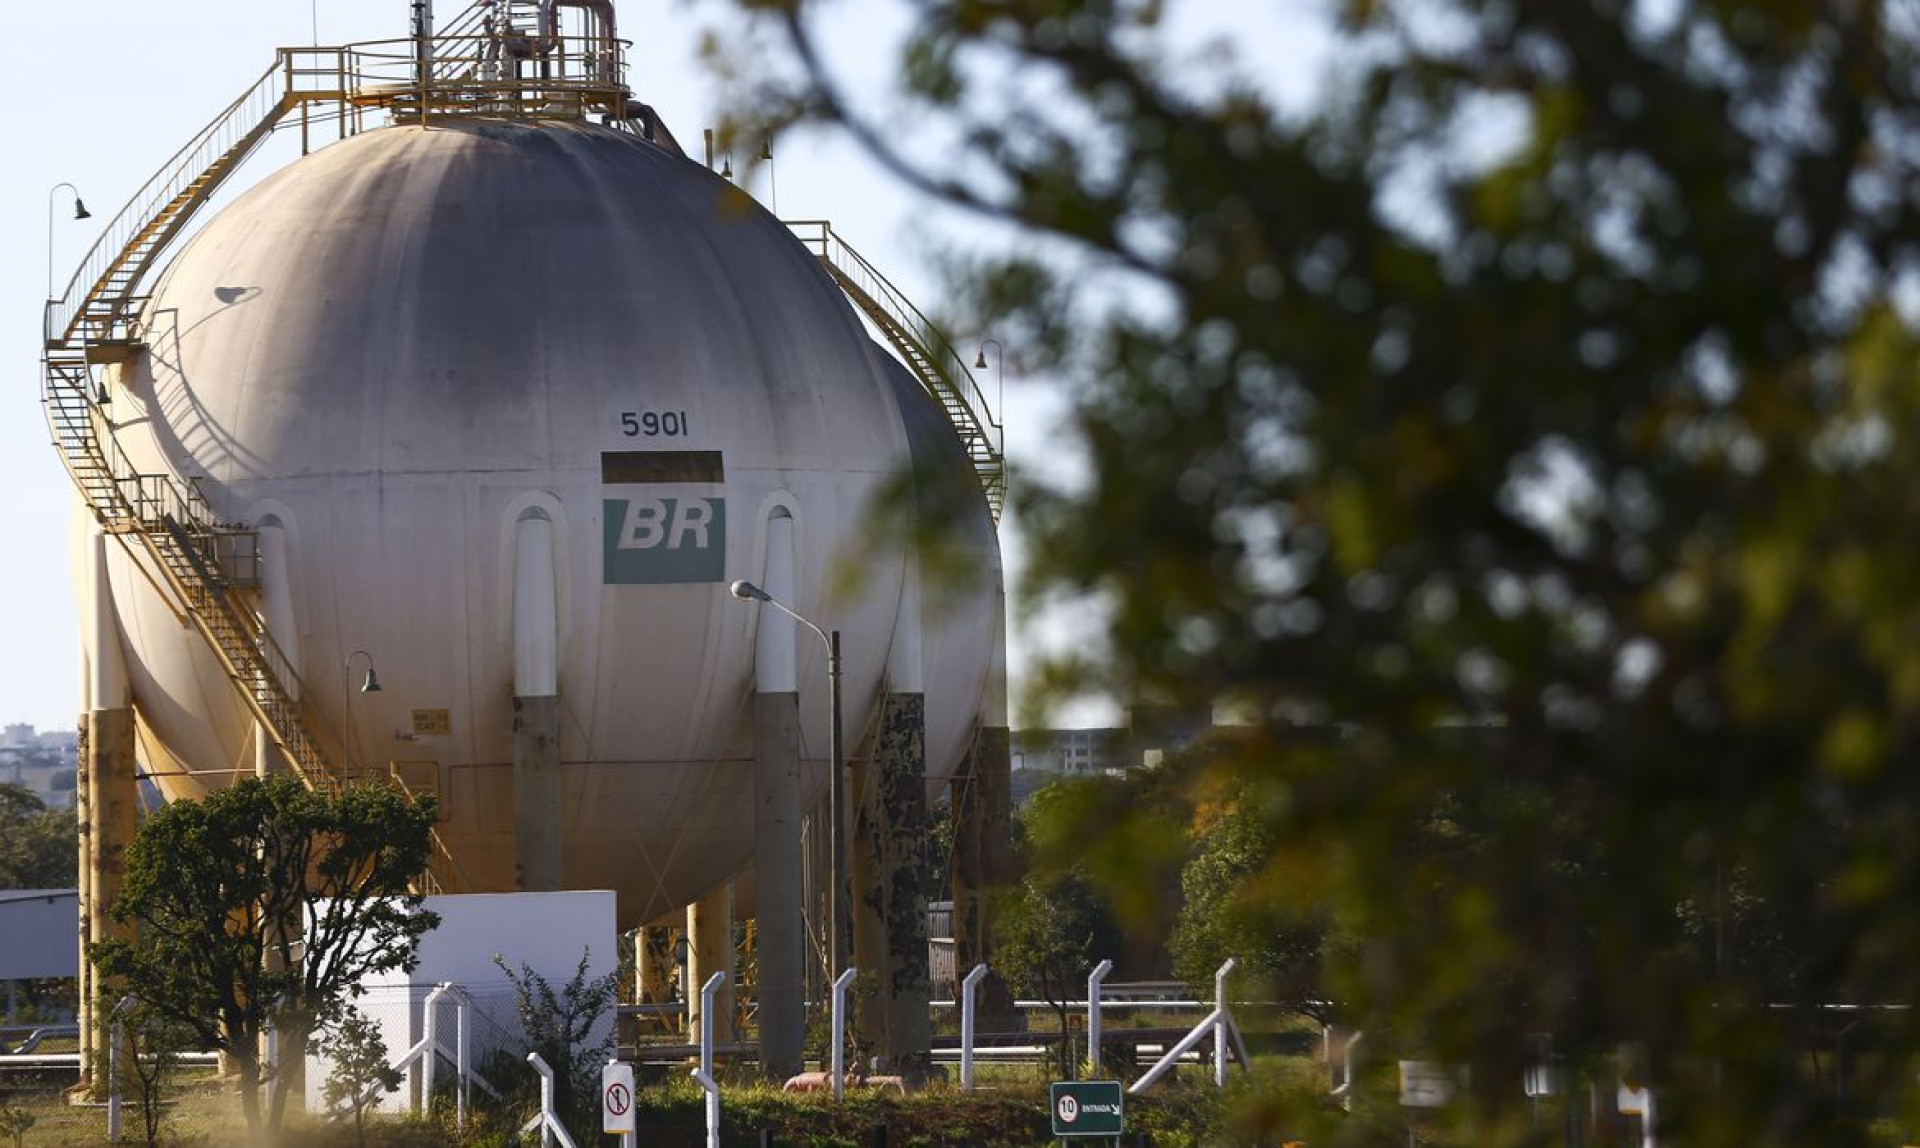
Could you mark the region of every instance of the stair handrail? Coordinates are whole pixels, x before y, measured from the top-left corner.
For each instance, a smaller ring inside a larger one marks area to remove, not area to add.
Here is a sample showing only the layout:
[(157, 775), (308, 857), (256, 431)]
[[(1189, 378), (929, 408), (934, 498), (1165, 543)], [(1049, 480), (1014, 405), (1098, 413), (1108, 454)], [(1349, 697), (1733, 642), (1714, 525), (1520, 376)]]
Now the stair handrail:
[(930, 364), (954, 392), (971, 424), (958, 429), (970, 437), (976, 437), (999, 457), (1004, 430), (964, 360), (942, 332), (870, 262), (840, 236), (828, 221), (816, 220), (788, 221), (788, 226), (804, 242), (817, 248), (817, 253), (857, 280), (868, 295), (884, 306), (903, 330), (939, 359)]
[[(71, 344), (82, 322), (85, 305), (96, 300), (104, 283), (131, 254), (136, 240), (148, 228), (159, 223), (167, 207), (181, 200), (191, 186), (249, 133), (279, 117), (286, 107), (282, 83), (284, 49), (265, 73), (175, 153), (129, 200), (104, 228), (75, 271), (62, 294), (47, 308), (46, 346)], [(164, 243), (150, 251), (128, 284), (129, 290), (163, 251)]]

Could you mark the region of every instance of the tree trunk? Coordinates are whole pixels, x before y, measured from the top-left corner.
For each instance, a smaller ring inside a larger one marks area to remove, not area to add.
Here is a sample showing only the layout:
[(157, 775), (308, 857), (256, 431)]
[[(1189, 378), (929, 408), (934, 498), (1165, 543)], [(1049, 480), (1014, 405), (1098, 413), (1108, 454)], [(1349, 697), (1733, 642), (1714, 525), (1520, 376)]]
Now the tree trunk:
[(245, 1040), (229, 1039), (230, 1053), (238, 1069), (240, 1098), (251, 1142), (259, 1143), (264, 1139), (260, 1095), (260, 1069), (257, 1050)]

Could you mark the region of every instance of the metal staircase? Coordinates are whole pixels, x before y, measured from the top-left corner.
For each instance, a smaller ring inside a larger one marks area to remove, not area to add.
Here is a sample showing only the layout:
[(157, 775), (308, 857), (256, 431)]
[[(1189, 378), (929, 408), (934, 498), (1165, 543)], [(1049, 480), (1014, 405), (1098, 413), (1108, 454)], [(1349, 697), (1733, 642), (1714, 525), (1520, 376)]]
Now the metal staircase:
[[(172, 241), (293, 106), (316, 95), (295, 90), (290, 55), (284, 52), (274, 66), (167, 162), (103, 231), (60, 298), (48, 301), (44, 318), (43, 403), (54, 444), (84, 501), (104, 532), (119, 539), (172, 608), (199, 633), (267, 738), (307, 787), (335, 791), (363, 776), (309, 705), (297, 672), (246, 597), (259, 576), (256, 537), (250, 529), (220, 522), (195, 484), (165, 472), (141, 472), (132, 465), (116, 436), (105, 389), (93, 376), (96, 364), (130, 360), (142, 340), (137, 328), (140, 284)], [(421, 882), (427, 891), (439, 892), (457, 869), (436, 831), (434, 869)]]
[(941, 331), (860, 254), (848, 245), (825, 221), (789, 221), (788, 226), (813, 253), (858, 310), (879, 330), (931, 397), (938, 402), (963, 443), (996, 523), (1002, 514), (1007, 490), (1003, 427), (998, 423), (966, 364)]

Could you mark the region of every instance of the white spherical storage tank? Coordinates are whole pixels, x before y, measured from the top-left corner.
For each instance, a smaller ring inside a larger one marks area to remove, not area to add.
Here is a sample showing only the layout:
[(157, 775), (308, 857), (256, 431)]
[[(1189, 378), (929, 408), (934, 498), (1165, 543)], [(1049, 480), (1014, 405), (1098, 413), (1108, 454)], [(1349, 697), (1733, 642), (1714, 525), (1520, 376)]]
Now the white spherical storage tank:
[[(210, 220), (163, 270), (144, 309), (142, 349), (116, 372), (111, 419), (133, 466), (195, 480), (220, 518), (260, 529), (262, 586), (254, 605), (297, 669), (300, 700), (360, 770), (437, 790), (443, 806), (442, 836), (469, 890), (513, 889), (516, 648), (525, 649), (526, 537), (550, 547), (552, 619), (544, 628), (557, 681), (564, 887), (616, 889), (626, 925), (665, 913), (742, 869), (753, 855), (752, 714), (759, 609), (731, 599), (729, 581), (765, 578), (770, 521), (791, 519), (793, 606), (844, 635), (846, 739), (853, 750), (874, 718), (900, 640), (918, 645), (926, 698), (929, 786), (951, 775), (985, 714), (1004, 725), (998, 554), (984, 498), (967, 537), (983, 573), (969, 588), (919, 592), (907, 542), (873, 522), (873, 500), (919, 458), (973, 481), (955, 433), (937, 408), (874, 343), (831, 278), (780, 222), (706, 168), (628, 134), (582, 123), (472, 120), (371, 130), (279, 170)], [(226, 671), (124, 549), (110, 550), (109, 578), (146, 760), (170, 797), (192, 796), (253, 770), (257, 730)], [(804, 792), (823, 791), (828, 738), (824, 651), (804, 630), (797, 644)], [(359, 689), (374, 668), (382, 689)]]

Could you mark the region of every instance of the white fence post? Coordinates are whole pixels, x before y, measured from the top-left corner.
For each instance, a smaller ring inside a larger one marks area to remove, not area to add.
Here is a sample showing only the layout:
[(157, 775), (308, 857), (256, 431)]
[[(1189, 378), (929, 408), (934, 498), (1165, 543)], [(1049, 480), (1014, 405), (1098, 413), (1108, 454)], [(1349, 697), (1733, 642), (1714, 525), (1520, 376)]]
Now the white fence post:
[(1113, 963), (1110, 959), (1103, 959), (1090, 974), (1088, 980), (1088, 1007), (1087, 1020), (1089, 1079), (1098, 1079), (1101, 1067), (1101, 989), (1105, 978), (1112, 971)]
[(719, 1148), (720, 1093), (717, 1083), (713, 1077), (713, 1027), (716, 994), (727, 981), (727, 972), (717, 970), (701, 988), (700, 1038), (701, 1042), (699, 1079), (707, 1093), (705, 1101), (709, 1148)]
[(1215, 976), (1216, 994), (1216, 1014), (1219, 1018), (1215, 1027), (1215, 1087), (1224, 1088), (1226, 1083), (1226, 1072), (1229, 1055), (1228, 1034), (1230, 1015), (1226, 985), (1228, 977), (1237, 965), (1237, 959), (1229, 957), (1218, 969)]
[(697, 1068), (690, 1074), (706, 1094), (706, 1148), (720, 1148), (720, 1118), (719, 1089), (717, 1083), (707, 1071)]
[(124, 1041), (124, 1011), (134, 1003), (136, 998), (130, 994), (118, 1001), (111, 1012), (108, 1073), (108, 1140), (116, 1142), (122, 1139), (121, 1052)]
[(423, 1036), (427, 1052), (421, 1064), (421, 1087), (420, 1110), (428, 1113), (432, 1111), (440, 1046), (438, 1040), (437, 1019), (436, 1015), (438, 1002), (451, 988), (450, 982), (440, 982), (427, 996), (423, 1004)]
[(1364, 1030), (1357, 1030), (1345, 1042), (1342, 1057), (1342, 1080), (1332, 1091), (1330, 1095), (1341, 1099), (1343, 1110), (1352, 1111), (1352, 1095), (1355, 1083), (1354, 1066), (1354, 1050), (1364, 1038), (1365, 1034)]
[(831, 1004), (831, 1048), (830, 1065), (832, 1077), (832, 1093), (836, 1103), (843, 1098), (845, 1035), (845, 1004), (847, 991), (857, 974), (857, 968), (848, 967), (833, 981)]
[(556, 1139), (565, 1148), (578, 1148), (559, 1120), (555, 1108), (555, 1084), (552, 1069), (537, 1052), (528, 1052), (527, 1058), (541, 1078), (540, 1091), (541, 1112), (535, 1120), (541, 1125), (541, 1143), (544, 1148), (550, 1148)]
[(984, 962), (976, 965), (962, 981), (961, 1066), (961, 1084), (963, 1091), (971, 1091), (973, 1086), (973, 1048), (975, 1032), (975, 999), (977, 987), (987, 974), (989, 966)]

